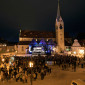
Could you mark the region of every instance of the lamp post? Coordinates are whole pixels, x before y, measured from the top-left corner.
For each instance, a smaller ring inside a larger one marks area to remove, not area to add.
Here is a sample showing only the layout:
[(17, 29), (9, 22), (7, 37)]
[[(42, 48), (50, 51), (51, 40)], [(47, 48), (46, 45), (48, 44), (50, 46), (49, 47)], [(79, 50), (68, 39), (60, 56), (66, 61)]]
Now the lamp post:
[(31, 78), (30, 76), (31, 80), (31, 85), (32, 85), (32, 72), (33, 62), (31, 62), (33, 61), (29, 62), (29, 66), (31, 69)]
[(5, 60), (3, 57), (2, 60), (3, 64)]

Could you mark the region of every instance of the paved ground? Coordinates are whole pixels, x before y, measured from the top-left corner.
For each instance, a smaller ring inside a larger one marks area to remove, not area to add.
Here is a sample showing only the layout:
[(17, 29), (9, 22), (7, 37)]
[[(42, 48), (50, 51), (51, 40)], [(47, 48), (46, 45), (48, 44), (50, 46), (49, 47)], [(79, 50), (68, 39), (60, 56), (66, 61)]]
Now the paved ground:
[[(70, 69), (66, 71), (62, 71), (61, 68), (60, 68), (57, 66), (53, 66), (52, 69), (52, 73), (51, 74), (47, 74), (47, 76), (45, 76), (44, 80), (41, 80), (39, 75), (38, 78), (36, 81), (33, 81), (33, 85), (71, 85), (71, 81), (75, 79), (81, 79), (85, 80), (85, 68), (81, 69), (83, 68), (77, 68), (77, 71), (75, 72), (74, 73), (70, 67)], [(11, 80), (7, 82), (8, 81), (0, 82), (0, 85), (32, 85), (30, 84), (30, 80), (28, 77), (29, 82), (28, 80), (28, 83), (23, 83), (19, 81), (20, 82), (15, 82), (15, 80)]]

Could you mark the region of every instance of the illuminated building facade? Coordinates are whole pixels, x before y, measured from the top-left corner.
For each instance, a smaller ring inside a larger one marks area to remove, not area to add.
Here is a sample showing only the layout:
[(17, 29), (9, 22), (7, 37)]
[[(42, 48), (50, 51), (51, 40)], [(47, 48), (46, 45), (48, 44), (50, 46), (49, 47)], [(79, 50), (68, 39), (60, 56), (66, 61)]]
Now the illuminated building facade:
[[(17, 51), (18, 49), (18, 53), (27, 54), (33, 54), (37, 53), (42, 54), (50, 54), (55, 52), (55, 50), (58, 51), (54, 48), (57, 48), (56, 38), (55, 37), (55, 33), (53, 32), (54, 33), (50, 32), (45, 32), (35, 31), (31, 31), (23, 30), (21, 33), (19, 40), (19, 44), (17, 45), (18, 47)], [(23, 35), (24, 34), (27, 36), (22, 37)]]
[(72, 55), (80, 57), (84, 57), (84, 47), (81, 46), (77, 39), (75, 39), (73, 44), (71, 48), (72, 50)]

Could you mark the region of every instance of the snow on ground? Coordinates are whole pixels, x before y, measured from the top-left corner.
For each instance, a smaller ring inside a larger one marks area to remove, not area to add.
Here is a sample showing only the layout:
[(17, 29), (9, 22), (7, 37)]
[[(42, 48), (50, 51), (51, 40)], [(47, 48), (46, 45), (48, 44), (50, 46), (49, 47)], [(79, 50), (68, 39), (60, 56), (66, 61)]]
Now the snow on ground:
[[(38, 74), (38, 79), (35, 81), (33, 81), (33, 85), (71, 85), (71, 81), (75, 79), (81, 79), (85, 80), (85, 68), (83, 68), (77, 67), (77, 71), (75, 72), (73, 72), (71, 68), (69, 70), (65, 71), (61, 70), (61, 68), (57, 66), (52, 66), (52, 73), (51, 74), (47, 74), (44, 79), (45, 80), (41, 80), (39, 75)], [(15, 80), (11, 80), (7, 82), (8, 81), (0, 82), (0, 85), (32, 85), (30, 84), (30, 80), (28, 77), (28, 83), (23, 83), (19, 81), (20, 82), (15, 82)]]

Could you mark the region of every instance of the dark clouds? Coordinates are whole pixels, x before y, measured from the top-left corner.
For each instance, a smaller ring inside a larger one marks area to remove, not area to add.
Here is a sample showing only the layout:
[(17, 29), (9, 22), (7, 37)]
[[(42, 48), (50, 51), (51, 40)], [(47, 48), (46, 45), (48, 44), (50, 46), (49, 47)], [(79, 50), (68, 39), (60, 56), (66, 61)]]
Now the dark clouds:
[[(10, 40), (12, 39), (13, 40), (18, 39), (19, 27), (21, 26), (22, 29), (35, 30), (49, 30), (51, 31), (56, 29), (54, 29), (55, 25), (55, 21), (57, 13), (57, 0), (0, 0), (0, 36), (2, 36)], [(76, 32), (85, 31), (84, 22), (85, 24), (85, 4), (84, 6), (85, 1), (83, 0), (60, 0), (60, 3), (61, 15), (64, 21), (65, 25), (65, 31), (72, 32)]]

